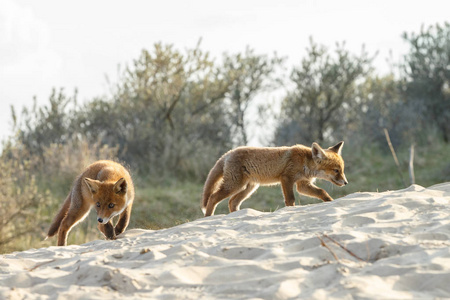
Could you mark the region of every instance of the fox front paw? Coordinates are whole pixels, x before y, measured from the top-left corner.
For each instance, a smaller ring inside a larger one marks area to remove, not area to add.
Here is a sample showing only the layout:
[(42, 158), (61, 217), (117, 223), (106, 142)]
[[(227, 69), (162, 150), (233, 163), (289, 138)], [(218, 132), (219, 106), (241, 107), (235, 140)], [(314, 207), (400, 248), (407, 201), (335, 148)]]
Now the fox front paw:
[(121, 228), (115, 227), (114, 231), (116, 236), (120, 235), (121, 234), (125, 231), (124, 228)]
[(104, 236), (107, 238), (105, 239), (112, 240), (116, 240), (116, 235), (115, 234), (113, 235)]

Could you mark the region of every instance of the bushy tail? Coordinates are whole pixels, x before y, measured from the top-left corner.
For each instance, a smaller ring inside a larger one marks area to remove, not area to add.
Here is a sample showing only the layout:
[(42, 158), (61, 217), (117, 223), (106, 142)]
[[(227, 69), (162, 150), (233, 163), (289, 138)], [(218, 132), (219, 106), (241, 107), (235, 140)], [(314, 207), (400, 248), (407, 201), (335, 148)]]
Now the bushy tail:
[(201, 207), (204, 214), (205, 214), (208, 201), (211, 195), (215, 190), (218, 183), (220, 179), (222, 179), (223, 175), (224, 161), (224, 157), (223, 157), (218, 160), (214, 166), (210, 171), (204, 185), (202, 200)]
[(46, 239), (55, 235), (58, 231), (62, 221), (65, 216), (66, 216), (70, 206), (71, 198), (71, 193), (69, 193), (62, 206), (57, 214), (53, 220), (48, 232)]

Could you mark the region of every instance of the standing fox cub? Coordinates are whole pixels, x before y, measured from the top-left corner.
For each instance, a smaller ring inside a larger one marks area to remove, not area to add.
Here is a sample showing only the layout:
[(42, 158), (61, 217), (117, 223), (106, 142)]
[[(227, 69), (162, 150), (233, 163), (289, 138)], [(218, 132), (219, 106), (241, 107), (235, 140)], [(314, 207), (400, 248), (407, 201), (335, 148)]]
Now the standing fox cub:
[(239, 147), (224, 154), (210, 171), (204, 186), (202, 202), (202, 209), (206, 217), (213, 215), (217, 204), (226, 198), (231, 197), (229, 201), (229, 208), (230, 212), (238, 210), (242, 202), (248, 198), (261, 185), (271, 185), (281, 183), (283, 193), (286, 206), (295, 206), (293, 187), (295, 183), (297, 191), (302, 194), (322, 199), (324, 202), (333, 200), (326, 191), (313, 184), (315, 178), (325, 179), (339, 186), (343, 186), (348, 183), (344, 173), (344, 162), (341, 156), (341, 151), (344, 143), (343, 141), (327, 149), (322, 149), (317, 143), (313, 143), (311, 148), (300, 145), (289, 147), (268, 147), (264, 148), (254, 147)]
[[(104, 234), (107, 239), (114, 239), (128, 227), (134, 196), (134, 187), (129, 172), (121, 165), (112, 161), (102, 160), (92, 164), (80, 175), (75, 180), (73, 187), (53, 221), (48, 232), (47, 238), (53, 236), (58, 232), (58, 246), (65, 246), (67, 243), (67, 237), (72, 227), (84, 219), (88, 214), (93, 206), (96, 210), (99, 230)], [(115, 228), (112, 223), (112, 217), (119, 215), (118, 221)]]

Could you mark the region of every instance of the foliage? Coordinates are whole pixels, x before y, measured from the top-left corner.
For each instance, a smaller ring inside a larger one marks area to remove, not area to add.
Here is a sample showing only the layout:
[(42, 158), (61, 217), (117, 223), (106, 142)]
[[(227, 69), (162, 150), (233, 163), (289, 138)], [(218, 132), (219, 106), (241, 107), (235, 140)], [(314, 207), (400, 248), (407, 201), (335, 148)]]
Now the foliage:
[(111, 100), (97, 100), (87, 104), (77, 119), (83, 132), (90, 140), (100, 136), (103, 143), (119, 147), (119, 157), (144, 174), (172, 175), (175, 169), (178, 177), (192, 172), (197, 175), (198, 170), (191, 168), (190, 160), (200, 158), (198, 149), (202, 148), (207, 141), (216, 147), (216, 152), (230, 147), (230, 132), (222, 113), (224, 109), (221, 102), (226, 91), (227, 85), (226, 81), (218, 77), (212, 61), (207, 54), (198, 49), (189, 50), (184, 54), (170, 46), (156, 44), (153, 52), (143, 50), (140, 57), (129, 66), (118, 83)]
[(354, 142), (368, 142), (385, 146), (386, 151), (388, 149), (383, 129), (387, 128), (396, 147), (406, 142), (410, 142), (413, 137), (417, 126), (413, 126), (415, 121), (410, 118), (411, 110), (405, 103), (404, 97), (402, 94), (401, 85), (391, 74), (383, 77), (367, 77), (365, 81), (358, 85), (356, 96), (358, 100), (355, 104), (355, 113), (353, 126), (347, 128), (356, 141)]
[(36, 234), (38, 234), (40, 228), (39, 217), (38, 218), (48, 199), (48, 195), (39, 193), (36, 183), (35, 176), (30, 171), (27, 164), (17, 160), (10, 160), (0, 159), (0, 215), (2, 216), (0, 220), (0, 253), (13, 249), (17, 240), (26, 236), (29, 240), (34, 242)]
[(245, 54), (225, 55), (223, 65), (218, 65), (198, 47), (181, 52), (170, 45), (155, 44), (153, 51), (143, 50), (139, 58), (133, 61), (114, 87), (111, 99), (97, 99), (88, 103), (75, 113), (72, 122), (76, 130), (91, 141), (100, 138), (103, 144), (119, 147), (119, 158), (127, 162), (141, 174), (161, 177), (174, 176), (180, 178), (201, 176), (207, 173), (215, 158), (242, 140), (234, 138), (238, 131), (247, 141), (244, 123), (244, 115), (249, 104), (256, 95), (271, 85), (270, 78), (280, 60), (256, 55), (248, 48)]
[(283, 62), (283, 58), (279, 58), (275, 55), (272, 59), (265, 55), (256, 55), (252, 49), (247, 48), (244, 54), (224, 55), (223, 60), (223, 64), (220, 68), (222, 75), (230, 84), (225, 95), (226, 97), (231, 128), (235, 143), (238, 145), (245, 145), (249, 142), (247, 134), (245, 117), (256, 96), (262, 92), (270, 91), (279, 86), (280, 82), (277, 72), (281, 67)]
[(14, 130), (16, 134), (16, 141), (30, 153), (43, 157), (44, 148), (53, 143), (58, 144), (65, 143), (70, 139), (74, 124), (72, 116), (75, 114), (77, 99), (77, 91), (71, 98), (65, 94), (63, 89), (57, 90), (54, 88), (49, 98), (49, 105), (38, 106), (35, 98), (31, 111), (25, 106), (18, 117), (14, 107), (11, 107)]
[(419, 34), (412, 33), (410, 34), (404, 33), (403, 38), (409, 43), (410, 51), (405, 57), (403, 65), (405, 85), (405, 92), (407, 99), (407, 104), (416, 108), (423, 108), (416, 113), (413, 118), (421, 121), (423, 125), (430, 123), (438, 129), (444, 141), (450, 142), (450, 24), (446, 23), (442, 26), (438, 24), (427, 28), (422, 27)]
[(360, 56), (353, 55), (345, 48), (345, 44), (338, 44), (333, 56), (326, 47), (317, 45), (311, 38), (311, 43), (306, 56), (299, 67), (294, 67), (291, 74), (291, 79), (295, 86), (293, 90), (289, 92), (283, 101), (281, 109), (280, 122), (276, 132), (276, 144), (293, 144), (301, 142), (305, 143), (329, 141), (334, 142), (336, 138), (342, 137), (348, 124), (352, 122), (351, 113), (357, 102), (356, 95), (356, 86), (359, 80), (363, 79), (371, 70), (371, 59), (363, 49)]

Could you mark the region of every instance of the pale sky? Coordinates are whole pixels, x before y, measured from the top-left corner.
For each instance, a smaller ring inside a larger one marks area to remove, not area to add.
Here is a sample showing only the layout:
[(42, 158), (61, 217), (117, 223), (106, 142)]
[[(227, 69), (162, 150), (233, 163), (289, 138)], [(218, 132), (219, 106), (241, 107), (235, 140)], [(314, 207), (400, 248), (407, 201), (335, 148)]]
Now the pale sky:
[(229, 0), (225, 1), (202, 0), (197, 1), (177, 0), (152, 1), (80, 0), (74, 1), (46, 0), (0, 0), (0, 140), (11, 134), (10, 105), (14, 105), (19, 112), (25, 104), (31, 106), (34, 95), (40, 103), (46, 103), (53, 87), (63, 87), (70, 95), (77, 87), (79, 101), (86, 101), (107, 93), (106, 75), (114, 81), (119, 63), (122, 67), (138, 57), (142, 49), (151, 49), (155, 42), (169, 43), (181, 50), (194, 47), (202, 37), (201, 49), (210, 52), (213, 57), (220, 58), (223, 52), (234, 53), (244, 51), (247, 45), (255, 49), (257, 54), (271, 54), (276, 51), (279, 56), (288, 56), (287, 68), (298, 65), (312, 36), (317, 43), (333, 48), (336, 42), (346, 41), (347, 49), (359, 54), (363, 43), (370, 54), (379, 52), (375, 64), (379, 74), (388, 73), (387, 58), (391, 49), (396, 62), (409, 49), (400, 37), (403, 32), (419, 32), (422, 24), (431, 25), (450, 21), (450, 0), (407, 1), (384, 0), (372, 1), (338, 1), (334, 0), (302, 1)]

